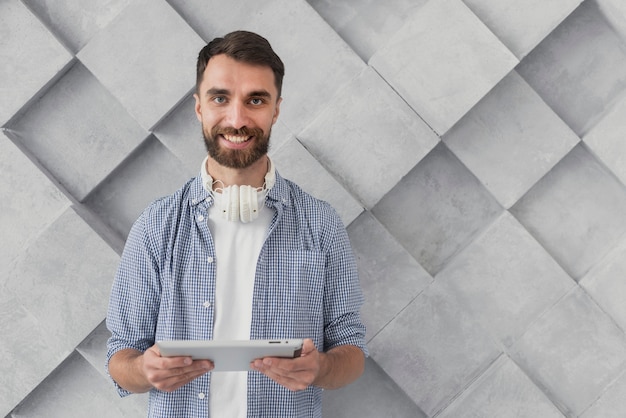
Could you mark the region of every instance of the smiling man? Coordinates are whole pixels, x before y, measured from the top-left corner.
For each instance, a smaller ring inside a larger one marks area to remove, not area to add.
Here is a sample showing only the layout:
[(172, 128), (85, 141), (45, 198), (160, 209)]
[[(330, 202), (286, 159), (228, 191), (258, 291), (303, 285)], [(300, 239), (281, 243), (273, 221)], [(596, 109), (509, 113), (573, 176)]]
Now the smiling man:
[[(107, 368), (121, 395), (150, 391), (149, 417), (321, 417), (321, 391), (349, 384), (362, 374), (366, 354), (365, 329), (359, 316), (363, 298), (346, 230), (332, 207), (302, 191), (297, 185), (281, 177), (267, 155), (271, 130), (280, 112), (284, 65), (263, 36), (241, 30), (213, 40), (198, 53), (195, 112), (201, 124), (208, 155), (203, 162), (199, 174), (172, 195), (155, 201), (142, 213), (129, 234), (111, 293), (107, 323), (112, 335), (108, 342)], [(256, 359), (247, 372), (213, 372), (213, 362), (181, 357), (162, 357), (154, 342), (162, 340), (235, 340), (304, 338), (302, 354), (296, 359), (270, 358)]]

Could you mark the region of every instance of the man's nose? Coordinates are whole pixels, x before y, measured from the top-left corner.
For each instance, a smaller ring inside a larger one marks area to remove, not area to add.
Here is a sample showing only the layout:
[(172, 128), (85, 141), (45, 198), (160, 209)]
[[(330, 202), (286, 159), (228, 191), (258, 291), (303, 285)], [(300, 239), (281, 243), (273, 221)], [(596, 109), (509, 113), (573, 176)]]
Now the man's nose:
[(249, 119), (248, 112), (244, 104), (240, 103), (232, 103), (227, 112), (226, 121), (229, 125), (236, 129), (239, 129), (245, 126), (249, 126)]

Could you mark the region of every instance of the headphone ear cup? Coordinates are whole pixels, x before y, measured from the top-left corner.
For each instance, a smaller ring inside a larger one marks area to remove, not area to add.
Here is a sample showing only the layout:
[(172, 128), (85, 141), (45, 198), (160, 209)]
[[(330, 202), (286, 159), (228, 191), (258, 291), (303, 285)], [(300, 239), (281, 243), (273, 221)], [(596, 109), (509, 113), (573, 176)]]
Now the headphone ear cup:
[(235, 221), (239, 218), (240, 195), (239, 186), (235, 185), (230, 187), (223, 190), (223, 217), (230, 221)]
[(240, 186), (240, 190), (239, 209), (240, 220), (245, 223), (249, 222), (257, 218), (258, 214), (258, 201), (257, 190), (249, 186)]

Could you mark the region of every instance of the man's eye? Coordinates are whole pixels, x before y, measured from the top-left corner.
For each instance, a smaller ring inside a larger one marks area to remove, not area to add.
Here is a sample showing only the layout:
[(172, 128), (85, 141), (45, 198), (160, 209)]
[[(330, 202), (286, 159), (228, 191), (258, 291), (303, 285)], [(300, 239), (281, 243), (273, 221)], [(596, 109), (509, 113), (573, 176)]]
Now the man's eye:
[(263, 100), (259, 98), (254, 98), (250, 100), (250, 103), (254, 105), (261, 105), (263, 102)]
[(226, 98), (221, 96), (220, 96), (212, 98), (212, 101), (217, 104), (222, 104), (226, 102)]

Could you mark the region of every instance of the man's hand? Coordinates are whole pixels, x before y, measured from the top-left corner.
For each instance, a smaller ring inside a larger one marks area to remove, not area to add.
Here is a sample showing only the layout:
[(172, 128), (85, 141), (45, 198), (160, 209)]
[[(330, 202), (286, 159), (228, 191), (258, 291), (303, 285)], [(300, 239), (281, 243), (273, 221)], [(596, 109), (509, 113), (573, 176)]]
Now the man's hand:
[(132, 392), (139, 393), (146, 392), (153, 388), (163, 391), (171, 392), (212, 370), (214, 367), (213, 363), (207, 360), (193, 360), (189, 357), (161, 357), (158, 347), (152, 346), (143, 354), (135, 350), (123, 350), (115, 354), (111, 359), (109, 370), (114, 380), (122, 387)]
[(304, 339), (301, 357), (292, 359), (269, 357), (262, 359), (258, 359), (251, 363), (251, 368), (264, 374), (273, 380), (292, 391), (298, 391), (303, 390), (313, 385), (328, 389), (336, 389), (354, 381), (362, 374), (364, 367), (364, 353), (357, 347), (348, 345), (336, 347), (325, 353), (319, 353), (311, 339)]

